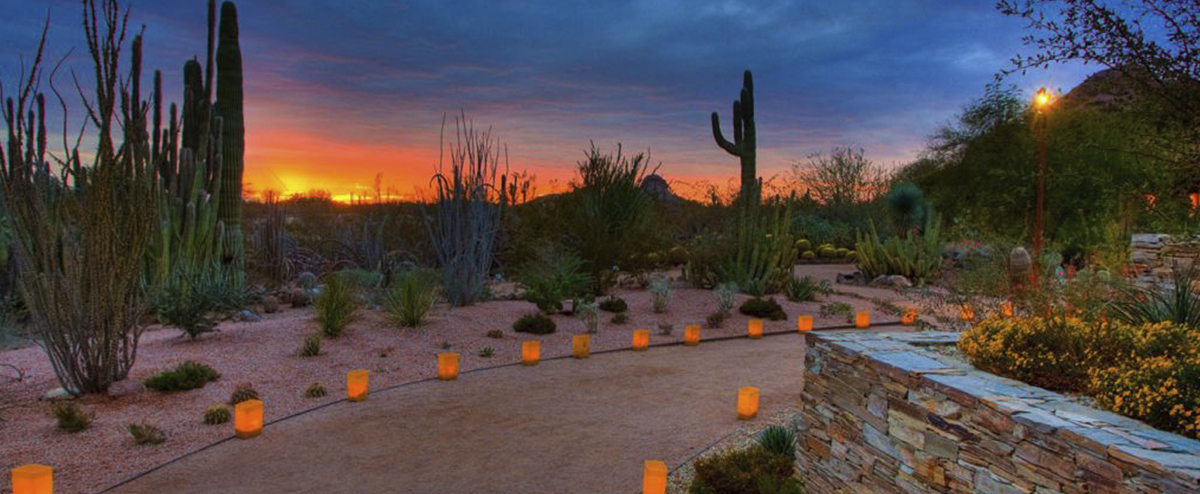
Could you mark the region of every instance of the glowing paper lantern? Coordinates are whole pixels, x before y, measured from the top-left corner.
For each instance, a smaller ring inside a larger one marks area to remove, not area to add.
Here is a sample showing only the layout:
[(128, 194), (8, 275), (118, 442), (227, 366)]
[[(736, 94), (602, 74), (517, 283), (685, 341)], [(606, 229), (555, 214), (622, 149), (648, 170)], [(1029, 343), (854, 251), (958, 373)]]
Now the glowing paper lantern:
[(665, 494), (666, 492), (668, 470), (663, 461), (650, 460), (644, 461), (644, 474), (642, 494)]
[(902, 324), (907, 325), (914, 325), (917, 321), (917, 309), (909, 308), (904, 311), (902, 319)]
[(29, 464), (12, 469), (11, 473), (13, 494), (53, 494), (53, 470), (50, 466), (34, 464)]
[(639, 351), (648, 349), (649, 343), (649, 330), (642, 329), (644, 330), (633, 330), (633, 337), (632, 345), (633, 349)]
[(749, 319), (747, 327), (747, 333), (749, 338), (754, 339), (760, 339), (763, 335), (763, 321), (760, 319)]
[(739, 420), (749, 420), (756, 417), (759, 408), (760, 394), (759, 388), (755, 387), (741, 387), (738, 392), (737, 411)]
[(1001, 315), (1005, 317), (1013, 317), (1014, 313), (1013, 303), (1010, 301), (1006, 301), (1001, 304), (1000, 309)]
[(445, 381), (454, 380), (458, 377), (459, 371), (459, 354), (452, 352), (444, 352), (438, 354), (438, 378)]
[(700, 325), (687, 325), (685, 328), (685, 335), (684, 341), (686, 346), (697, 346), (700, 342)]
[(588, 335), (575, 335), (572, 340), (573, 358), (580, 359), (587, 358), (590, 354), (590, 339)]
[(797, 320), (797, 328), (799, 332), (811, 331), (813, 328), (813, 317), (810, 315), (800, 315)]
[(856, 314), (856, 327), (862, 329), (868, 328), (870, 325), (870, 315), (868, 311), (858, 311)]
[(975, 313), (973, 308), (968, 304), (962, 306), (960, 313), (960, 317), (962, 321), (967, 322), (973, 321), (975, 317)]
[(526, 341), (522, 343), (522, 364), (529, 366), (536, 365), (540, 359), (540, 352), (541, 346), (540, 341)]
[(240, 438), (245, 439), (255, 437), (261, 434), (263, 425), (263, 402), (259, 400), (246, 400), (235, 405), (234, 416), (235, 435)]
[(348, 371), (347, 376), (347, 397), (349, 401), (354, 402), (363, 401), (368, 397), (369, 387), (369, 371), (365, 369)]

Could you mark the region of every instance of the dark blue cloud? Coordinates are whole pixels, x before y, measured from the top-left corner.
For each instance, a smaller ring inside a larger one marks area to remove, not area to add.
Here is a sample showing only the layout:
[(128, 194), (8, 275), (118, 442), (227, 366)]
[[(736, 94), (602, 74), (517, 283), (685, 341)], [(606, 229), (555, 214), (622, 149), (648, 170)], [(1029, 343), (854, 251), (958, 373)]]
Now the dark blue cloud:
[[(515, 162), (567, 168), (591, 139), (653, 149), (668, 175), (732, 175), (733, 161), (712, 144), (707, 113), (718, 110), (726, 126), (743, 68), (755, 70), (763, 174), (781, 170), (792, 160), (842, 144), (866, 147), (868, 155), (886, 164), (913, 158), (928, 135), (976, 95), (1021, 47), (1022, 23), (996, 14), (990, 1), (933, 0), (787, 1), (718, 0), (522, 1), (244, 0), (239, 2), (249, 108), (248, 125), (287, 125), (348, 142), (402, 146), (434, 146), (443, 113), (464, 110), (480, 123), (491, 123), (508, 143)], [(133, 22), (147, 25), (148, 65), (164, 69), (175, 95), (181, 62), (203, 52), (204, 0), (135, 0)], [(52, 16), (52, 54), (81, 44), (76, 0), (7, 0), (0, 5), (0, 78), (9, 83), (15, 77), (17, 54), (29, 53), (47, 10)], [(1067, 89), (1080, 81), (1090, 68), (1068, 65), (1011, 81), (1027, 89), (1048, 82)], [(80, 67), (86, 60), (77, 49), (73, 63)]]

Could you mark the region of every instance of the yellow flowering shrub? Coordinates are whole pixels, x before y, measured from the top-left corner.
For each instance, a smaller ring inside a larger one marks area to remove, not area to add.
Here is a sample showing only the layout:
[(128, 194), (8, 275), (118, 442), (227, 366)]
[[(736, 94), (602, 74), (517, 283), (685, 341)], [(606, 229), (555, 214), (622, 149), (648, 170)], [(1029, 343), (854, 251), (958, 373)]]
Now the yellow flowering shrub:
[(990, 318), (983, 320), (960, 338), (959, 347), (976, 368), (1053, 390), (1086, 393), (1094, 398), (1099, 406), (1145, 422), (1155, 427), (1200, 439), (1200, 330), (1164, 323), (1135, 325), (1087, 321), (1061, 314), (1048, 317)]

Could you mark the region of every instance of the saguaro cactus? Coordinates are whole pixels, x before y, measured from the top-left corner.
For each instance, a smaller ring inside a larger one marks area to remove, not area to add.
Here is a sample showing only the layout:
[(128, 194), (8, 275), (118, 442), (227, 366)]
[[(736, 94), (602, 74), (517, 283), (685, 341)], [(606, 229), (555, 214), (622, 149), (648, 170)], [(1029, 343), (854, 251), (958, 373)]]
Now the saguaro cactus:
[(744, 73), (744, 80), (739, 99), (733, 102), (732, 118), (733, 128), (733, 142), (728, 141), (721, 132), (718, 113), (714, 111), (711, 116), (713, 136), (717, 144), (728, 153), (740, 158), (741, 170), (741, 199), (755, 205), (759, 198), (759, 186), (756, 171), (756, 131), (754, 117), (754, 103), (752, 73), (747, 69)]
[(218, 211), (225, 226), (225, 254), (239, 270), (244, 263), (244, 247), (240, 221), (242, 184), (245, 148), (243, 105), (243, 83), (242, 60), (238, 37), (237, 8), (231, 1), (224, 1), (221, 8), (218, 45), (216, 54), (217, 76), (215, 113), (222, 119), (222, 153), (223, 169)]

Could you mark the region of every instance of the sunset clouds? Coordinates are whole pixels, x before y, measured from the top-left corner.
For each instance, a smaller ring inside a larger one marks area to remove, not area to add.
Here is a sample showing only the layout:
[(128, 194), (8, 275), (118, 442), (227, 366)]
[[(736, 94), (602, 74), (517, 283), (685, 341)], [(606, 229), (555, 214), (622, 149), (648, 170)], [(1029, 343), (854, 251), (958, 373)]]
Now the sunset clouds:
[[(769, 175), (808, 155), (836, 145), (862, 146), (873, 159), (888, 164), (913, 159), (926, 137), (981, 91), (1020, 47), (1021, 25), (994, 12), (989, 1), (702, 1), (684, 0), (570, 1), (521, 1), (243, 0), (238, 2), (246, 76), (247, 180), (255, 190), (328, 189), (336, 195), (371, 186), (377, 173), (384, 173), (384, 182), (406, 192), (427, 181), (437, 157), (438, 135), (443, 116), (463, 111), (479, 125), (490, 126), (508, 145), (513, 168), (529, 168), (542, 179), (566, 180), (590, 139), (605, 147), (622, 141), (627, 149), (651, 149), (668, 179), (724, 179), (735, 174), (735, 162), (712, 143), (707, 113), (718, 110), (726, 123), (744, 68), (756, 72), (761, 173)], [(205, 0), (133, 0), (133, 24), (147, 26), (147, 65), (164, 70), (170, 100), (178, 100), (180, 69), (187, 58), (203, 54)], [(75, 0), (9, 0), (0, 4), (0, 78), (9, 86), (19, 71), (19, 55), (30, 56), (46, 11), (52, 16), (50, 54), (54, 59), (82, 44)], [(1088, 68), (1071, 66), (1010, 81), (1025, 89), (1048, 83), (1068, 89), (1084, 77)], [(68, 62), (78, 69), (87, 61), (78, 49)]]

